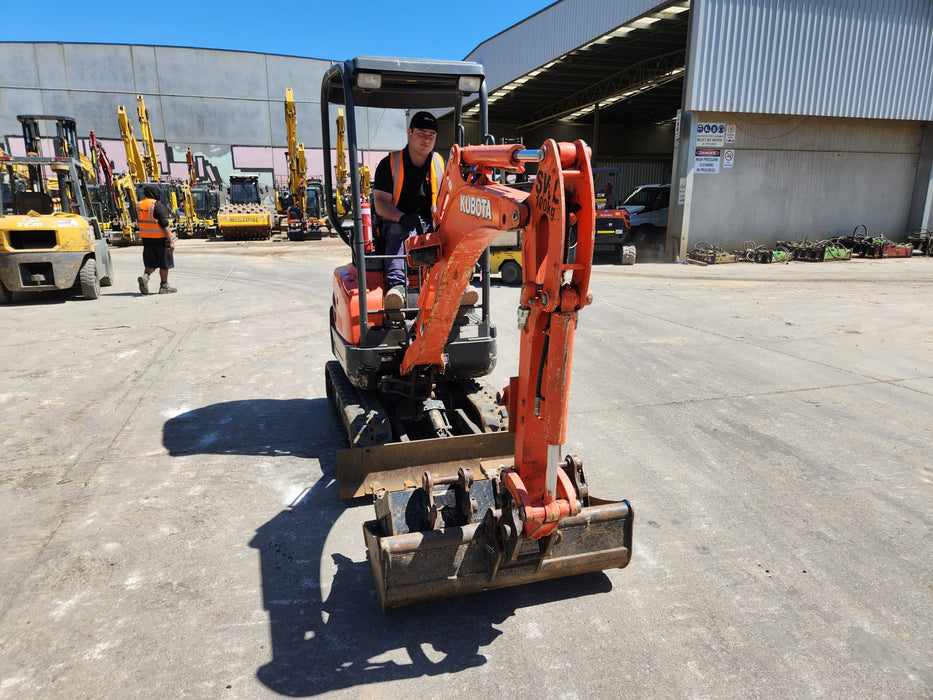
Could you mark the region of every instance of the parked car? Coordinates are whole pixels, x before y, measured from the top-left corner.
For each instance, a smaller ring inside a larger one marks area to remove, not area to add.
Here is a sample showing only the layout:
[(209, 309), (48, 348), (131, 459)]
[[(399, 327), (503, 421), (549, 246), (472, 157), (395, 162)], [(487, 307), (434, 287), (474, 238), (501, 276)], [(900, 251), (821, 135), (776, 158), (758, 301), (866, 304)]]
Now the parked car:
[(670, 193), (670, 184), (637, 185), (620, 205), (629, 211), (631, 227), (634, 229), (640, 226), (650, 226), (663, 229), (667, 228)]
[(668, 220), (670, 193), (670, 184), (646, 184), (635, 187), (630, 194), (626, 196), (621, 205), (629, 212), (631, 232), (625, 243), (654, 254), (660, 254), (662, 245), (664, 245)]

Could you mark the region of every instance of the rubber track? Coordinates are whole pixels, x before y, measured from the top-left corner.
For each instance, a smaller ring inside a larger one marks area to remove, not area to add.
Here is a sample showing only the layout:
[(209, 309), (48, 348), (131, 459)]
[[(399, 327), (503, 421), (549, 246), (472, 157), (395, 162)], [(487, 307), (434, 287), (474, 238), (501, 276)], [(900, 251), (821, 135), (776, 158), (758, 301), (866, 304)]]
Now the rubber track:
[(496, 432), (508, 430), (508, 416), (506, 408), (497, 404), (494, 391), (489, 383), (482, 379), (465, 379), (457, 383), (463, 393), (466, 401), (473, 405), (483, 421), (481, 427), (487, 432)]
[(335, 416), (350, 447), (368, 447), (392, 442), (393, 438), (388, 415), (379, 401), (372, 397), (362, 394), (351, 384), (339, 362), (330, 360), (325, 366), (325, 379), (328, 389), (328, 393)]

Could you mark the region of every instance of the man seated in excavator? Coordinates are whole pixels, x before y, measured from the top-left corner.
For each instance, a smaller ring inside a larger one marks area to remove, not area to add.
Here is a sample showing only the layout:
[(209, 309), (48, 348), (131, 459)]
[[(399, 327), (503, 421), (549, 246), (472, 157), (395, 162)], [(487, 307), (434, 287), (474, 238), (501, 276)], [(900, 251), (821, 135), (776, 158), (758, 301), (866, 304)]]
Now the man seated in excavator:
[[(386, 155), (377, 166), (374, 183), (373, 200), (376, 216), (376, 243), (382, 253), (392, 256), (404, 256), (404, 246), (409, 237), (433, 230), (433, 216), (436, 209), (438, 189), (444, 169), (444, 159), (433, 150), (437, 136), (437, 119), (428, 111), (419, 111), (413, 115), (407, 130), (407, 144), (404, 148)], [(397, 257), (386, 261), (384, 272), (385, 309), (398, 311), (408, 306), (406, 265), (404, 257)], [(461, 306), (473, 306), (478, 301), (478, 291), (469, 286), (464, 292), (460, 301)], [(400, 320), (400, 314), (393, 314), (394, 320)]]

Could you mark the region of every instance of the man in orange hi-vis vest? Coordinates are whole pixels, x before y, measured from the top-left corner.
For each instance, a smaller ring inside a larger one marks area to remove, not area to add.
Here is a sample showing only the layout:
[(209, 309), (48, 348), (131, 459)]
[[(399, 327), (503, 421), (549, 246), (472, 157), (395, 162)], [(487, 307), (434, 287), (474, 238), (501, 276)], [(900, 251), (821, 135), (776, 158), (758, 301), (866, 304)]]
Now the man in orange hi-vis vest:
[(168, 271), (174, 267), (173, 253), (174, 249), (174, 240), (169, 227), (169, 211), (159, 200), (162, 192), (157, 184), (149, 183), (144, 186), (143, 193), (145, 197), (138, 205), (138, 226), (143, 245), (144, 274), (137, 278), (141, 294), (149, 295), (148, 285), (150, 276), (155, 269), (160, 269), (160, 283), (159, 294), (175, 293), (177, 289), (168, 285)]
[[(381, 234), (385, 255), (405, 256), (404, 244), (409, 236), (422, 234), (431, 229), (432, 217), (436, 204), (438, 189), (443, 175), (444, 159), (434, 151), (437, 134), (437, 121), (434, 115), (425, 111), (419, 111), (412, 117), (407, 133), (408, 142), (405, 148), (391, 153), (381, 160), (375, 171), (373, 199), (375, 211), (381, 219)], [(385, 308), (398, 310), (407, 306), (407, 276), (405, 258), (386, 260), (384, 270)], [(461, 306), (473, 306), (478, 298), (477, 290), (468, 286), (461, 300)]]

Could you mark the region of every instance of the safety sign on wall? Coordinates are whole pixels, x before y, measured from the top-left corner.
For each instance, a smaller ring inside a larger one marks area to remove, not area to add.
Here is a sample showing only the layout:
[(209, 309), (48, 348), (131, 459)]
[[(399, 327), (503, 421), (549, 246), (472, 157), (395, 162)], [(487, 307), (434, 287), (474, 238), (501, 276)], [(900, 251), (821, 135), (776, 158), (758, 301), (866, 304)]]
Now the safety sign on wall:
[(697, 148), (695, 152), (695, 157), (694, 172), (698, 174), (719, 174), (720, 162), (721, 149), (709, 149)]
[(726, 125), (721, 123), (697, 123), (697, 133), (696, 148), (711, 147), (722, 147), (724, 144)]
[(736, 125), (727, 125), (725, 133), (725, 143), (730, 144), (735, 143), (736, 133)]
[(722, 168), (732, 168), (734, 164), (735, 150), (733, 149), (726, 149), (723, 151)]

